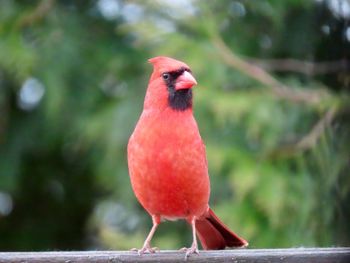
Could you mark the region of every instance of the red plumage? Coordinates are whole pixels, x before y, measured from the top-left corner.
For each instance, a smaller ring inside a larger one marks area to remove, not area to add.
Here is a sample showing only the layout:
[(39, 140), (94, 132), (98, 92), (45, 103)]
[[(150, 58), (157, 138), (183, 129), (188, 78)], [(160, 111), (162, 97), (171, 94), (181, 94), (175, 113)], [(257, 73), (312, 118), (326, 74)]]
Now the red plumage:
[(222, 249), (227, 246), (234, 247), (247, 246), (247, 242), (232, 232), (222, 223), (208, 206), (210, 187), (205, 149), (192, 110), (192, 86), (197, 84), (189, 68), (185, 63), (166, 57), (158, 57), (148, 60), (154, 67), (146, 93), (143, 111), (128, 144), (128, 163), (131, 182), (135, 195), (141, 204), (153, 218), (153, 227), (143, 246), (139, 253), (154, 252), (150, 245), (150, 241), (158, 225), (162, 219), (168, 220), (185, 219), (193, 226), (194, 241), (191, 248), (187, 250), (186, 256), (198, 252), (195, 231), (196, 231), (204, 249)]

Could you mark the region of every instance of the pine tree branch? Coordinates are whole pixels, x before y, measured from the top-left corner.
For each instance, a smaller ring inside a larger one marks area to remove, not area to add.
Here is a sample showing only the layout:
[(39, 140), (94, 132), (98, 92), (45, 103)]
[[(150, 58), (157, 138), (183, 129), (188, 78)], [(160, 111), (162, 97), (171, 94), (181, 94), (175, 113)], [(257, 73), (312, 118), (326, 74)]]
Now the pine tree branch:
[(247, 61), (260, 67), (268, 71), (273, 71), (282, 72), (286, 71), (299, 73), (310, 76), (328, 74), (350, 70), (350, 63), (348, 60), (344, 59), (334, 61), (316, 62), (303, 61), (294, 59), (265, 59), (247, 58)]
[(257, 81), (270, 88), (273, 93), (278, 97), (294, 102), (299, 103), (319, 103), (321, 99), (325, 94), (318, 91), (294, 90), (279, 81), (266, 71), (260, 67), (254, 64), (248, 62), (242, 59), (237, 55), (229, 48), (221, 37), (217, 34), (212, 34), (212, 41), (214, 45), (217, 49), (223, 60), (226, 64), (230, 66), (251, 78)]
[(295, 143), (282, 146), (267, 153), (263, 156), (270, 158), (279, 158), (282, 156), (289, 156), (293, 155), (298, 152), (301, 152), (312, 149), (316, 145), (320, 138), (325, 132), (325, 131), (331, 124), (338, 110), (336, 107), (332, 107), (322, 116), (306, 135), (303, 136), (300, 140)]
[(297, 143), (295, 148), (298, 150), (303, 150), (303, 151), (311, 148), (315, 146), (317, 142), (324, 132), (326, 128), (330, 125), (336, 113), (337, 112), (335, 107), (329, 109), (325, 114), (313, 127), (309, 133), (305, 136)]
[(16, 24), (16, 28), (22, 28), (26, 26), (30, 26), (44, 18), (53, 6), (54, 6), (55, 0), (44, 0), (40, 1), (36, 8), (31, 12), (22, 16)]

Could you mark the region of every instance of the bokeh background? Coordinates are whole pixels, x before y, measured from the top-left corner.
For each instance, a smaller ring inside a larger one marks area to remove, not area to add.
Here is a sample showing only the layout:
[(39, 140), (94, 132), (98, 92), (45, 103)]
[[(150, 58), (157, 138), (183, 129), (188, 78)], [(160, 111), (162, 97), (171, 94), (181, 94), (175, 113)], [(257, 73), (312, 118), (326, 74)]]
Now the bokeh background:
[[(184, 61), (190, 65), (199, 84), (195, 89), (195, 114), (206, 146), (212, 185), (211, 206), (227, 225), (250, 242), (251, 247), (341, 246), (350, 245), (350, 40), (350, 2), (346, 0), (251, 0), (191, 1), (63, 0), (0, 0), (0, 251), (24, 250), (125, 249), (140, 247), (151, 225), (151, 220), (136, 201), (130, 186), (126, 158), (127, 141), (140, 114), (151, 67), (147, 62), (148, 57), (167, 55)], [(162, 223), (152, 243), (163, 249), (175, 249), (191, 244), (190, 228), (181, 221)]]

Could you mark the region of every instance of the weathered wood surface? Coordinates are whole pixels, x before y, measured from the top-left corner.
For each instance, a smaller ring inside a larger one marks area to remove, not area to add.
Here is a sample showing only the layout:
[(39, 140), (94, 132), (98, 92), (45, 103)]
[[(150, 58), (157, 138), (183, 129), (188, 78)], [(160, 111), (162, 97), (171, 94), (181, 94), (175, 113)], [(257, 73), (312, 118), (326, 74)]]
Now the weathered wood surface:
[[(297, 263), (301, 262), (316, 263), (350, 263), (350, 248), (291, 248), (289, 249), (242, 249), (214, 251), (200, 251), (200, 255), (193, 255), (188, 258), (187, 262), (220, 262), (247, 263), (251, 262), (258, 263), (275, 263), (279, 262), (284, 263), (288, 262)], [(0, 252), (0, 263), (55, 263), (59, 262), (68, 263), (96, 263), (139, 262), (184, 262), (184, 253), (176, 251), (164, 251), (153, 254), (147, 254), (140, 256), (135, 252), (123, 251), (94, 251), (78, 252), (80, 251), (64, 252), (60, 251), (58, 252)]]

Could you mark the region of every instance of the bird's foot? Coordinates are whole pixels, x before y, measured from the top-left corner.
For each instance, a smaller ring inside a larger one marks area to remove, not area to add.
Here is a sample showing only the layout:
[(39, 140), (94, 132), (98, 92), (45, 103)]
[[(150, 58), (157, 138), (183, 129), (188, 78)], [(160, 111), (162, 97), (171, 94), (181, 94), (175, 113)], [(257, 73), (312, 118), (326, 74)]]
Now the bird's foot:
[(147, 253), (151, 253), (150, 254), (160, 251), (161, 250), (157, 247), (153, 247), (153, 248), (149, 245), (144, 245), (141, 249), (133, 248), (129, 250), (132, 251), (136, 252), (140, 255)]
[(185, 254), (185, 259), (186, 261), (188, 257), (193, 254), (199, 254), (199, 252), (198, 247), (194, 244), (192, 244), (192, 246), (190, 248), (184, 247), (179, 250), (179, 251), (183, 252), (187, 252)]

